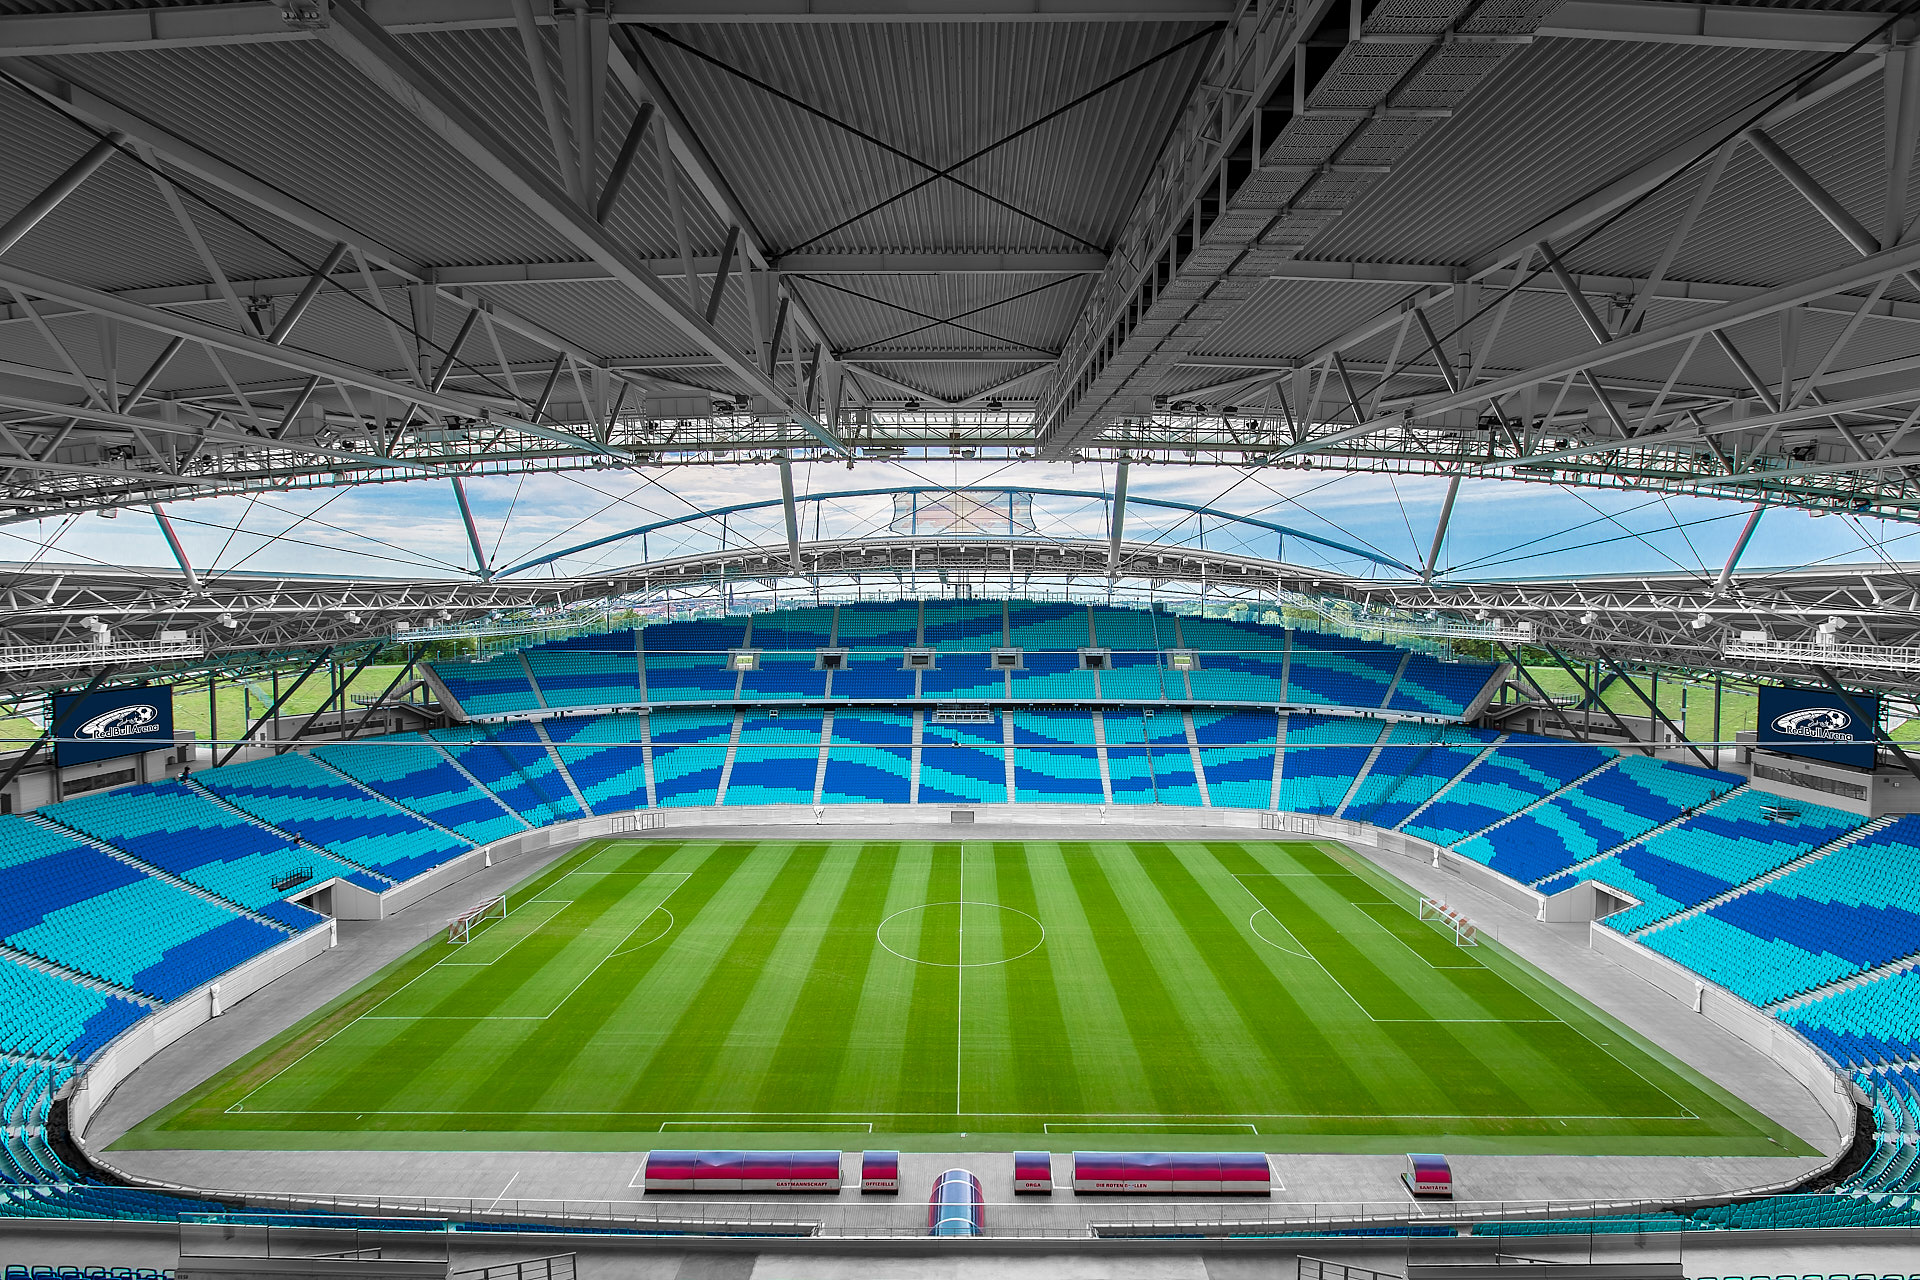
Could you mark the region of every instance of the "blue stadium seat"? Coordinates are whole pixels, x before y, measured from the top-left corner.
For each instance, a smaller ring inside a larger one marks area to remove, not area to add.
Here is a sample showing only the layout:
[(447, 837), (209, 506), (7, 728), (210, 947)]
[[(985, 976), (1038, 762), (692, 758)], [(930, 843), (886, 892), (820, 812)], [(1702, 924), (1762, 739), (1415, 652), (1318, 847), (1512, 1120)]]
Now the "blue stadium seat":
[(918, 802), (935, 804), (1004, 803), (1008, 800), (1001, 726), (997, 722), (987, 725), (934, 723), (930, 718), (923, 728)]
[(911, 713), (870, 710), (839, 710), (833, 717), (832, 735), (822, 793), (822, 803), (908, 803), (911, 797), (913, 718)]
[(1010, 711), (1015, 747), (1015, 797), (1018, 803), (1104, 803), (1104, 796), (1091, 716), (1087, 711)]

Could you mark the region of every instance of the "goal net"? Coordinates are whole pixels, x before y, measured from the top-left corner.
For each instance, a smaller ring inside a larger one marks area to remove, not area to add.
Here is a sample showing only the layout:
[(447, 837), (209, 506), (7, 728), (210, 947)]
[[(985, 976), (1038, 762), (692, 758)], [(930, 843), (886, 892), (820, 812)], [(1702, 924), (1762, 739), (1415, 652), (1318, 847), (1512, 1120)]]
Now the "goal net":
[(1417, 913), (1421, 920), (1432, 921), (1439, 927), (1453, 934), (1456, 944), (1462, 946), (1478, 946), (1478, 930), (1476, 925), (1463, 913), (1434, 897), (1423, 897), (1418, 904)]
[(478, 904), (450, 921), (447, 940), (451, 944), (461, 944), (467, 942), (475, 925), (489, 918), (504, 918), (506, 911), (504, 894)]

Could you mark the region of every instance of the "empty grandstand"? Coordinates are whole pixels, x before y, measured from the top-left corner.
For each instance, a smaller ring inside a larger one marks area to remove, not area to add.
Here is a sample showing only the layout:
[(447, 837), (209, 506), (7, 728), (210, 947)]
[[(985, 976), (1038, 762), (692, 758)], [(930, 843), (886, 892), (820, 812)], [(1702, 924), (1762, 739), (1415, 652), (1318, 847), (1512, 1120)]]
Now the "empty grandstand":
[[(1920, 747), (1920, 568), (1898, 555), (1918, 519), (1920, 33), (1912, 6), (1651, 0), (782, 2), (0, 0), (0, 532), (17, 550), (0, 575), (0, 1244), (11, 1280), (129, 1280), (288, 1268), (557, 1280), (585, 1271), (988, 1273), (996, 1236), (1041, 1270), (1380, 1277), (1583, 1266), (1725, 1280), (1781, 1249), (1803, 1275), (1894, 1275), (1920, 1226)], [(966, 1221), (922, 1215), (958, 1187)]]

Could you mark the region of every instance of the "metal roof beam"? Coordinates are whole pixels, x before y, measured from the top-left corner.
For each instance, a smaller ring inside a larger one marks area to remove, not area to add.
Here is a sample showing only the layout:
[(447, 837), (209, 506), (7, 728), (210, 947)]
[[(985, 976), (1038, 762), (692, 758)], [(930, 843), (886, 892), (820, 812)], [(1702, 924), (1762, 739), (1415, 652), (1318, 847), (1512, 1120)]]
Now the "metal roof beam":
[(1776, 9), (1739, 5), (1650, 2), (1646, 0), (1569, 0), (1554, 11), (1537, 30), (1539, 36), (1736, 48), (1763, 48), (1826, 52), (1847, 50), (1881, 26), (1892, 13)]
[[(1417, 287), (1424, 286), (1448, 287), (1466, 277), (1468, 266), (1405, 266), (1392, 263), (1294, 261), (1268, 274), (1269, 281)], [(1656, 283), (1649, 297), (1656, 300), (1695, 302), (1706, 304), (1736, 301), (1758, 294), (1773, 286), (1745, 285), (1663, 278)], [(1637, 294), (1646, 284), (1645, 277), (1592, 273), (1569, 273), (1582, 292), (1595, 295)], [(1480, 276), (1490, 288), (1517, 288), (1518, 292), (1560, 294), (1560, 286), (1545, 275), (1523, 278), (1515, 285), (1503, 285), (1498, 270)], [(1920, 321), (1920, 304), (1880, 299), (1871, 306), (1871, 315), (1900, 320)], [(1809, 304), (1816, 309), (1851, 314), (1858, 309), (1855, 300), (1845, 299), (1826, 304)], [(1390, 324), (1400, 321), (1398, 312), (1389, 317)]]
[[(732, 0), (708, 7), (677, 0), (613, 0), (612, 22), (788, 23), (1073, 22), (1197, 22), (1229, 19), (1237, 6), (1230, 0), (927, 0), (890, 10), (859, 0)], [(1571, 0), (1553, 13), (1537, 34), (1567, 38), (1744, 48), (1847, 49), (1883, 21), (1887, 14), (1765, 9), (1739, 5), (1648, 3), (1638, 0)], [(289, 24), (277, 2), (193, 5), (126, 11), (10, 15), (0, 19), (0, 54), (68, 54), (295, 41), (315, 38), (313, 31)], [(511, 0), (465, 0), (456, 7), (430, 0), (370, 0), (368, 11), (389, 30), (401, 33), (510, 28), (515, 22)], [(552, 4), (540, 4), (534, 17), (542, 26), (554, 23)]]
[(1473, 406), (1543, 380), (1610, 363), (1752, 319), (1773, 315), (1811, 301), (1873, 283), (1888, 274), (1901, 274), (1920, 266), (1920, 241), (1913, 241), (1806, 280), (1763, 290), (1746, 299), (1707, 310), (1686, 319), (1616, 338), (1607, 344), (1551, 360), (1526, 371), (1489, 381), (1424, 402), (1419, 409), (1424, 414)]
[[(786, 23), (803, 22), (896, 23), (1062, 21), (1086, 22), (1217, 21), (1232, 16), (1234, 0), (921, 0), (894, 10), (873, 5), (869, 0), (730, 0), (709, 8), (683, 0), (616, 0), (610, 5), (612, 22)], [(277, 2), (177, 6), (125, 11), (9, 15), (0, 18), (0, 54), (69, 54), (296, 41), (316, 38), (314, 31), (290, 24)], [(464, 0), (452, 5), (436, 0), (370, 0), (369, 11), (389, 30), (402, 33), (508, 28), (514, 25), (511, 0)], [(552, 3), (537, 4), (536, 22), (553, 24)]]
[[(192, 174), (269, 213), (333, 243), (346, 243), (394, 274), (374, 273), (378, 285), (430, 282), (445, 295), (471, 308), (475, 300), (462, 292), (464, 280), (445, 275), (226, 162), (175, 133), (31, 60), (5, 60), (6, 68), (22, 78), (44, 102), (91, 129), (123, 133), (172, 166)], [(487, 302), (484, 309), (501, 325), (587, 365), (604, 366), (602, 358), (506, 308)], [(199, 299), (162, 295), (157, 291), (134, 291), (128, 295), (157, 306)], [(224, 299), (224, 295), (208, 285), (207, 299)], [(14, 317), (11, 309), (0, 309), (0, 322)], [(285, 291), (297, 294), (300, 286), (295, 284)]]
[(528, 211), (591, 258), (601, 263), (634, 297), (696, 345), (718, 358), (721, 365), (753, 392), (790, 411), (803, 429), (830, 447), (844, 452), (845, 446), (801, 406), (794, 404), (781, 385), (740, 353), (683, 298), (668, 290), (642, 260), (544, 176), (530, 167), (431, 70), (350, 0), (331, 0), (331, 24), (321, 32), (325, 43), (470, 163), (475, 165)]
[(1636, 199), (1729, 142), (1729, 133), (1737, 125), (1773, 128), (1881, 73), (1883, 56), (1863, 54), (1808, 85), (1757, 121), (1746, 121), (1744, 106), (1679, 142), (1654, 159), (1610, 181), (1467, 263), (1466, 276), (1476, 278), (1507, 264), (1542, 240), (1555, 240), (1602, 217)]
[(197, 319), (125, 300), (114, 295), (56, 279), (0, 261), (0, 282), (22, 291), (153, 330), (274, 365), (333, 380), (444, 413), (464, 417), (478, 416), (473, 404), (375, 374), (344, 361), (269, 342), (263, 337), (236, 332)]

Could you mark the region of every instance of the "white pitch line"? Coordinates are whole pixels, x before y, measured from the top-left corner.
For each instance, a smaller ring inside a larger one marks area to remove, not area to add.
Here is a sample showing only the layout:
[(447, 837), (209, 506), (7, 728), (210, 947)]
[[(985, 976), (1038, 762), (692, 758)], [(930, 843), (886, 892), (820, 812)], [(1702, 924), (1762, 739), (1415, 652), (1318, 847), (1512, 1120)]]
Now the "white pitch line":
[(965, 845), (964, 840), (959, 843), (959, 877), (957, 929), (956, 992), (956, 1063), (955, 1116), (961, 1115), (963, 1074), (962, 1045), (964, 1006), (964, 910), (966, 903), (964, 891), (964, 857)]
[[(1397, 1120), (1588, 1121), (1664, 1121), (1675, 1122), (1700, 1119), (1695, 1114), (1641, 1115), (1536, 1113), (1522, 1115), (1487, 1113), (1309, 1113), (1234, 1113), (1260, 1120), (1309, 1119)], [(598, 1110), (526, 1110), (495, 1111), (461, 1108), (386, 1110), (369, 1113), (363, 1110), (265, 1109), (245, 1113), (251, 1115), (359, 1115), (418, 1116), (475, 1115), (599, 1117), (662, 1114), (648, 1109)], [(1113, 1117), (1119, 1120), (1140, 1119), (1140, 1128), (1209, 1123), (1204, 1118), (1169, 1116), (1165, 1113), (1083, 1113), (1083, 1117)], [(947, 1118), (950, 1112), (870, 1112), (811, 1112), (816, 1117)], [(794, 1112), (716, 1112), (694, 1114), (728, 1118), (726, 1123), (746, 1123), (748, 1118), (773, 1115), (794, 1116)], [(988, 1119), (1009, 1117), (1029, 1119), (1035, 1112), (967, 1111), (962, 1116)], [(693, 1117), (684, 1112), (681, 1119), (672, 1123), (695, 1124)], [(1063, 1124), (1092, 1122), (1085, 1118), (1080, 1121), (1045, 1122)], [(842, 1125), (848, 1121), (828, 1121)], [(1237, 1119), (1226, 1122), (1248, 1123)], [(1204, 1113), (1216, 1117), (1223, 1113)]]

